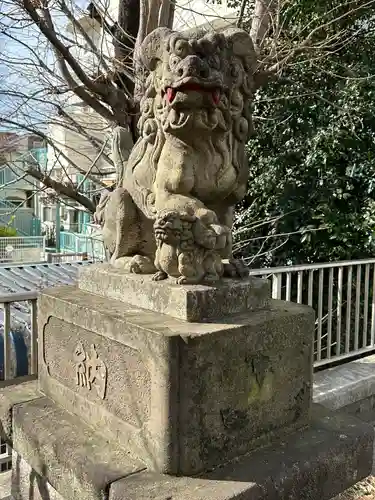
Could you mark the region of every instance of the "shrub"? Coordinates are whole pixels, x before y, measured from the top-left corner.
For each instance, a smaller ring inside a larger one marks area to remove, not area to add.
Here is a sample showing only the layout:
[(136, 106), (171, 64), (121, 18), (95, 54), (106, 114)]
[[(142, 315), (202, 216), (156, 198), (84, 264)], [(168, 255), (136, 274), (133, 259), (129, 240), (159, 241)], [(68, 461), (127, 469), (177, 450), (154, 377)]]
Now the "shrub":
[(6, 226), (0, 226), (0, 237), (16, 237), (17, 235), (17, 231), (14, 227)]

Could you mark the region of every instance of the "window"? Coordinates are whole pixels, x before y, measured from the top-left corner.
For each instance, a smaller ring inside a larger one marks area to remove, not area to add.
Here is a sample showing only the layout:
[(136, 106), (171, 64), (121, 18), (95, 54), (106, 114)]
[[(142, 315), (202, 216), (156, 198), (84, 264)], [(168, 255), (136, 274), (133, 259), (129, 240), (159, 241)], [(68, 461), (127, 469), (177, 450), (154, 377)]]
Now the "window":
[(5, 167), (0, 168), (0, 185), (3, 185), (13, 181), (16, 180), (17, 177), (15, 173), (9, 167), (5, 166)]

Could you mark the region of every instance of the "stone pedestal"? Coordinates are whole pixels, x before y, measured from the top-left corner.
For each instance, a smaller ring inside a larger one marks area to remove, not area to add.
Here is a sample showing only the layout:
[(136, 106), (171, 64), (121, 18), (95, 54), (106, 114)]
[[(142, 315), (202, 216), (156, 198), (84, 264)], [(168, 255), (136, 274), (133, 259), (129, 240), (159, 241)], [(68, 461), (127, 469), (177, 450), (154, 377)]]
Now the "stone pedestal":
[[(350, 474), (340, 482), (345, 488), (371, 471), (373, 433), (364, 425), (341, 424), (346, 438), (341, 442), (339, 426), (324, 424), (327, 415), (317, 416), (310, 427), (312, 377), (312, 343), (314, 328), (314, 315), (311, 309), (301, 305), (270, 300), (267, 283), (263, 280), (225, 281), (217, 287), (181, 287), (168, 281), (156, 283), (144, 277), (115, 273), (105, 265), (83, 268), (78, 287), (62, 287), (45, 291), (39, 299), (39, 385), (33, 398), (28, 387), (23, 401), (18, 392), (11, 400), (13, 446), (25, 470), (30, 466), (39, 481), (50, 484), (65, 499), (99, 499), (105, 496), (114, 499), (180, 499), (277, 498), (300, 499), (299, 490), (305, 478), (331, 471), (327, 453), (339, 452), (340, 474)], [(270, 474), (284, 484), (282, 495), (262, 496), (277, 487), (267, 479)], [(14, 498), (27, 498), (27, 492), (15, 475)], [(295, 475), (295, 465), (303, 471), (303, 475)], [(319, 490), (319, 500), (330, 498)], [(314, 453), (307, 463), (304, 453)]]
[(80, 270), (79, 288), (84, 291), (110, 299), (117, 300), (140, 308), (191, 322), (200, 322), (211, 319), (215, 320), (224, 318), (229, 315), (268, 308), (270, 295), (268, 283), (264, 280), (251, 277), (243, 280), (224, 279), (215, 286), (199, 285), (179, 285), (170, 279), (157, 282), (153, 281), (151, 275), (143, 275), (129, 274), (108, 264), (101, 264)]

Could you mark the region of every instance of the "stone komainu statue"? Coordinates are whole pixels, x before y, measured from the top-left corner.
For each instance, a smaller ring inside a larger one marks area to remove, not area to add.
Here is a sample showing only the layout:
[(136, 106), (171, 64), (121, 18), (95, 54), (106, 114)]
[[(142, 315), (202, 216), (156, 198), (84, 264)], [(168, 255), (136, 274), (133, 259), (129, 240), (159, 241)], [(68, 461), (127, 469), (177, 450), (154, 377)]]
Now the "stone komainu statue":
[(106, 196), (103, 203), (98, 207), (104, 242), (111, 255), (111, 263), (130, 272), (146, 274), (154, 272), (154, 279), (177, 278), (178, 283), (216, 282), (223, 274), (231, 276), (244, 274), (245, 268), (232, 258), (232, 246), (231, 231), (234, 205), (242, 199), (246, 191), (248, 164), (245, 155), (245, 145), (252, 129), (251, 112), (252, 93), (255, 87), (256, 56), (250, 36), (244, 31), (232, 28), (222, 33), (207, 33), (202, 36), (188, 37), (165, 28), (159, 28), (147, 36), (141, 47), (140, 56), (148, 74), (145, 84), (145, 92), (140, 105), (139, 138), (128, 157), (121, 145), (122, 140), (121, 129), (114, 132), (114, 152), (124, 170), (118, 173), (118, 188)]

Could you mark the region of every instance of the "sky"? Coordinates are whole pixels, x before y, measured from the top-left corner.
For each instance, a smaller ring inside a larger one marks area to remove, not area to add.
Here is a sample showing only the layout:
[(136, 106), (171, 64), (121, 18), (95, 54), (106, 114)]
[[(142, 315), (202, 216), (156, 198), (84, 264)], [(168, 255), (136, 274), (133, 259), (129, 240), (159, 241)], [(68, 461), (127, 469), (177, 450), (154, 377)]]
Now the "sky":
[[(44, 129), (53, 108), (51, 101), (56, 102), (56, 96), (51, 96), (48, 91), (57, 86), (62, 87), (63, 83), (62, 79), (57, 78), (58, 74), (53, 53), (47, 42), (35, 27), (26, 19), (25, 14), (15, 8), (13, 2), (7, 1), (0, 1), (0, 130), (10, 128), (9, 124), (4, 123), (4, 119), (7, 119)], [(54, 21), (58, 31), (62, 32), (68, 20), (55, 12)], [(53, 71), (53, 76), (43, 69), (42, 64), (44, 64)], [(87, 2), (83, 0), (78, 0), (79, 6), (84, 6)], [(63, 96), (62, 101), (67, 98)]]
[[(0, 129), (8, 129), (11, 125), (4, 123), (4, 119), (12, 120), (35, 127), (45, 129), (49, 117), (54, 109), (50, 101), (58, 101), (63, 103), (67, 96), (53, 97), (48, 93), (52, 87), (57, 85), (61, 88), (64, 82), (55, 77), (59, 75), (53, 54), (46, 40), (30, 22), (23, 12), (16, 8), (14, 0), (0, 0)], [(177, 0), (175, 19), (175, 27), (181, 29), (190, 28), (219, 17), (227, 17), (232, 15), (226, 6), (226, 0), (221, 0), (221, 4), (209, 3), (205, 0)], [(64, 33), (64, 29), (67, 23), (66, 17), (54, 10), (53, 14), (55, 25), (60, 33)], [(86, 8), (89, 0), (70, 0), (74, 5), (74, 9), (79, 12)], [(53, 77), (41, 68), (38, 58), (55, 72)], [(116, 0), (100, 0), (101, 3), (112, 5)]]

